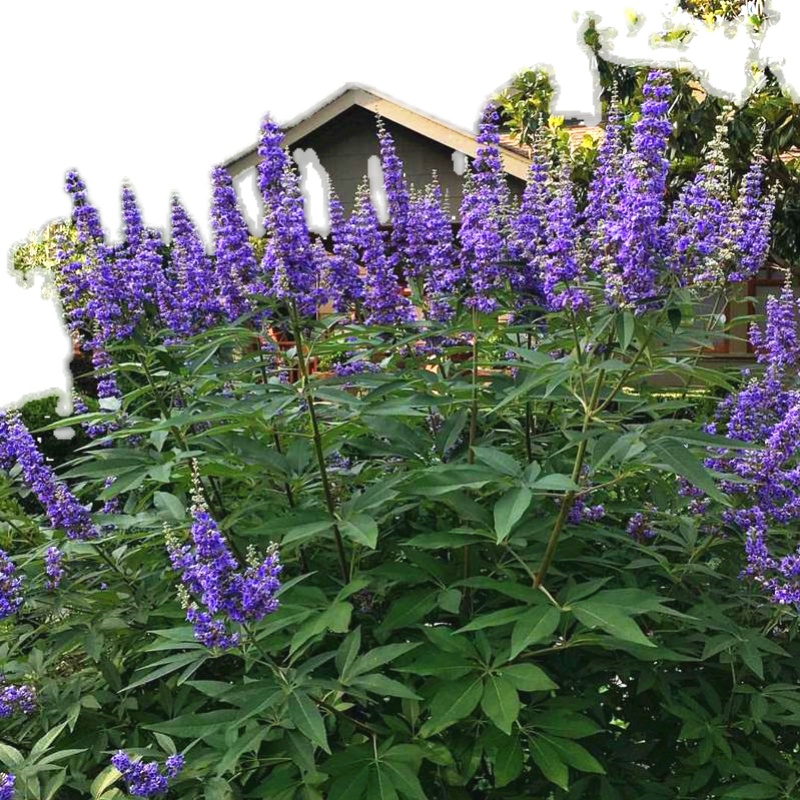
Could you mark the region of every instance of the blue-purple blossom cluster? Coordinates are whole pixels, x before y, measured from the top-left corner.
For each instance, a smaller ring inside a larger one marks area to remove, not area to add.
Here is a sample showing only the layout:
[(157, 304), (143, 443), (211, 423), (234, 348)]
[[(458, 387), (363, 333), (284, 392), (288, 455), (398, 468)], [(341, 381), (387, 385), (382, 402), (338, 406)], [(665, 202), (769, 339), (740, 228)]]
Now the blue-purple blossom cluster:
[(717, 287), (726, 281), (741, 281), (755, 273), (766, 257), (774, 198), (764, 187), (764, 159), (758, 148), (738, 193), (732, 191), (725, 153), (728, 111), (706, 150), (704, 166), (672, 202), (666, 190), (670, 125), (667, 113), (671, 89), (669, 73), (656, 70), (649, 74), (639, 115), (626, 144), (625, 121), (615, 98), (584, 204), (579, 203), (566, 158), (555, 166), (545, 132), (535, 137), (529, 177), (520, 202), (512, 200), (503, 169), (497, 109), (489, 104), (479, 126), (476, 154), (465, 177), (458, 232), (455, 236), (437, 181), (420, 190), (408, 185), (391, 131), (379, 121), (378, 141), (391, 221), (390, 233), (381, 228), (365, 182), (359, 189), (349, 218), (335, 194), (330, 199), (331, 234), (326, 247), (308, 231), (297, 171), (284, 146), (283, 133), (269, 116), (263, 120), (259, 145), (258, 185), (264, 201), (265, 251), (257, 261), (229, 173), (220, 166), (212, 174), (214, 254), (208, 256), (192, 220), (176, 198), (172, 207), (172, 246), (165, 249), (158, 234), (143, 224), (131, 187), (123, 188), (124, 243), (106, 245), (96, 210), (87, 201), (85, 187), (74, 172), (67, 177), (79, 242), (64, 241), (60, 250), (60, 285), (72, 327), (83, 332), (100, 375), (100, 397), (119, 397), (109, 351), (147, 318), (173, 342), (252, 313), (257, 322), (269, 316), (278, 323), (293, 309), (309, 317), (329, 302), (334, 311), (377, 326), (403, 326), (421, 315), (444, 323), (462, 308), (491, 313), (507, 308), (517, 316), (524, 309), (581, 313), (602, 302), (639, 313), (656, 305), (671, 286)]
[(15, 785), (15, 776), (12, 774), (0, 772), (0, 800), (13, 800)]
[(23, 603), (22, 588), (22, 577), (17, 575), (15, 567), (9, 556), (5, 551), (0, 549), (0, 621), (17, 612)]
[(152, 797), (165, 793), (168, 788), (169, 780), (177, 777), (185, 765), (183, 754), (175, 754), (168, 757), (162, 770), (156, 761), (146, 763), (132, 759), (124, 750), (119, 750), (111, 757), (111, 764), (120, 772), (125, 783), (128, 794), (137, 797)]
[(63, 565), (63, 553), (57, 546), (49, 546), (45, 552), (44, 560), (45, 588), (49, 591), (54, 591), (59, 587), (65, 571)]
[(22, 480), (36, 497), (43, 507), (52, 527), (63, 530), (68, 538), (82, 540), (96, 537), (98, 532), (88, 511), (56, 476), (46, 463), (33, 438), (18, 415), (7, 415), (0, 412), (0, 468), (7, 470), (14, 464), (19, 466)]
[(206, 646), (226, 649), (239, 644), (239, 633), (231, 631), (231, 625), (258, 621), (278, 608), (277, 592), (280, 587), (279, 577), (282, 567), (276, 546), (270, 547), (263, 559), (250, 549), (246, 567), (242, 568), (206, 507), (197, 473), (195, 473), (191, 531), (191, 543), (180, 543), (172, 534), (167, 537), (167, 548), (173, 570), (179, 574), (187, 619), (193, 625), (195, 637)]
[(745, 374), (745, 386), (719, 403), (715, 421), (706, 427), (708, 431), (759, 446), (735, 451), (719, 448), (707, 460), (707, 467), (734, 475), (734, 479), (721, 482), (721, 487), (735, 503), (723, 512), (723, 522), (744, 533), (746, 562), (743, 574), (758, 583), (774, 603), (800, 605), (800, 547), (787, 553), (780, 543), (800, 518), (800, 388), (798, 384), (798, 329), (800, 325), (800, 309), (788, 281), (778, 296), (769, 298), (766, 307), (766, 320), (763, 330), (755, 326), (750, 331), (750, 341), (765, 371), (757, 377)]
[(7, 718), (17, 714), (28, 715), (35, 712), (37, 705), (37, 695), (34, 687), (29, 685), (10, 685), (4, 684), (0, 686), (0, 718)]

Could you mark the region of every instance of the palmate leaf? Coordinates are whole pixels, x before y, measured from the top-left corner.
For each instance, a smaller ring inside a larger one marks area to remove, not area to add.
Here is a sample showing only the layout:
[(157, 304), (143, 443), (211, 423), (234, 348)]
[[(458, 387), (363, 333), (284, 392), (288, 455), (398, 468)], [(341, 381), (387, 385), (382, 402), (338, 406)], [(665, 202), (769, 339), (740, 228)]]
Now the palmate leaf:
[(591, 629), (599, 628), (621, 640), (648, 647), (656, 647), (655, 643), (646, 636), (629, 614), (627, 614), (617, 606), (596, 601), (592, 597), (572, 604), (570, 608), (578, 620)]
[(730, 500), (717, 487), (711, 475), (701, 462), (682, 443), (667, 440), (648, 443), (648, 450), (652, 453), (675, 474), (684, 478), (693, 485), (702, 490), (710, 497), (726, 506), (730, 505)]
[(352, 664), (352, 668), (344, 672), (343, 680), (351, 679), (367, 672), (371, 672), (381, 666), (388, 663), (418, 647), (420, 643), (398, 643), (374, 648), (359, 658)]
[(307, 694), (301, 691), (296, 690), (288, 696), (287, 707), (290, 719), (301, 733), (306, 736), (309, 740), (329, 754), (331, 753), (327, 737), (324, 720), (315, 703)]
[(512, 726), (518, 717), (521, 706), (514, 682), (502, 674), (490, 674), (486, 679), (481, 704), (481, 708), (489, 719), (502, 731), (507, 734), (511, 733)]
[(483, 682), (480, 676), (469, 675), (459, 679), (442, 685), (437, 691), (430, 705), (430, 719), (420, 728), (420, 735), (425, 738), (443, 730), (472, 713), (479, 703), (483, 694)]
[(534, 737), (529, 740), (531, 756), (546, 779), (566, 791), (569, 786), (569, 771), (567, 766), (561, 758), (559, 752), (543, 737)]
[(561, 615), (558, 609), (552, 606), (539, 606), (528, 610), (516, 623), (512, 630), (510, 658), (514, 659), (530, 645), (548, 639), (558, 627)]
[(494, 524), (498, 544), (504, 541), (510, 534), (515, 525), (519, 522), (529, 507), (533, 499), (533, 491), (523, 486), (508, 491), (497, 501), (494, 507)]

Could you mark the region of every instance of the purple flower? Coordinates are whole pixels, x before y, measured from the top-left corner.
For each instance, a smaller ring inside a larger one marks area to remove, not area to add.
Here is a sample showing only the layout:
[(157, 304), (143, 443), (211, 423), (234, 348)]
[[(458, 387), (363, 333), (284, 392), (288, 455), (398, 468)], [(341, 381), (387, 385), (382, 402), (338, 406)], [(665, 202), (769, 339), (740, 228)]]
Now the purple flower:
[(262, 121), (258, 153), (260, 160), (258, 166), (258, 185), (264, 200), (267, 217), (271, 215), (277, 206), (279, 197), (281, 193), (281, 183), (284, 172), (288, 165), (288, 157), (283, 147), (284, 134), (268, 114)]
[(364, 282), (361, 276), (358, 261), (358, 254), (351, 230), (345, 219), (343, 207), (338, 197), (331, 191), (329, 204), (330, 232), (333, 253), (326, 256), (321, 269), (321, 280), (335, 311), (339, 313), (356, 312), (363, 306), (365, 295)]
[(766, 320), (763, 332), (755, 323), (750, 329), (749, 338), (759, 362), (767, 364), (779, 373), (789, 370), (797, 371), (800, 366), (800, 304), (795, 298), (791, 283), (791, 275), (787, 273), (787, 279), (779, 296), (770, 295), (766, 302)]
[(183, 756), (179, 755), (170, 756), (166, 761), (164, 774), (160, 769), (157, 762), (146, 763), (133, 760), (125, 751), (119, 750), (111, 757), (111, 764), (120, 772), (125, 783), (129, 794), (136, 797), (152, 797), (166, 792), (168, 788), (168, 780), (176, 777), (184, 765)]
[(3, 452), (12, 454), (15, 461), (20, 467), (24, 482), (43, 506), (53, 528), (62, 529), (69, 539), (88, 539), (97, 536), (98, 532), (91, 520), (89, 513), (85, 507), (81, 505), (64, 484), (57, 480), (51, 468), (45, 464), (44, 458), (38, 449), (35, 442), (22, 421), (18, 416), (7, 417), (0, 412), (0, 442), (5, 442)]
[(215, 323), (219, 307), (217, 300), (217, 287), (214, 273), (197, 229), (177, 197), (172, 198), (172, 220), (171, 277), (175, 285), (169, 308), (165, 315), (167, 323), (179, 338), (193, 335), (208, 328)]
[(728, 277), (732, 282), (745, 280), (756, 274), (763, 265), (768, 253), (770, 241), (770, 231), (776, 198), (775, 191), (765, 191), (764, 174), (766, 160), (763, 153), (763, 129), (758, 132), (757, 143), (750, 167), (742, 182), (736, 207), (734, 233), (735, 240), (734, 247), (739, 259)]
[(655, 536), (655, 531), (652, 526), (652, 522), (648, 514), (641, 512), (636, 512), (629, 520), (626, 527), (627, 534), (636, 541), (641, 543)]
[(619, 221), (624, 184), (623, 161), (625, 151), (622, 136), (624, 127), (617, 89), (614, 87), (606, 125), (602, 139), (598, 149), (597, 166), (589, 183), (586, 208), (583, 213), (583, 234), (587, 239), (592, 261), (592, 272), (597, 273), (603, 272), (606, 254), (610, 244), (609, 235)]
[(509, 276), (512, 289), (517, 293), (518, 307), (539, 299), (542, 291), (542, 261), (547, 239), (547, 217), (552, 191), (549, 169), (548, 143), (543, 132), (544, 128), (540, 126), (534, 139), (531, 165), (519, 211), (513, 221), (511, 239), (509, 245), (511, 260), (518, 263)]
[(0, 549), (0, 619), (4, 619), (18, 611), (24, 601), (21, 592), (22, 578), (16, 575), (16, 570), (7, 553)]
[(124, 228), (124, 240), (127, 247), (130, 252), (135, 252), (142, 244), (145, 230), (140, 210), (135, 195), (131, 186), (127, 184), (124, 184), (121, 191), (122, 205), (122, 213)]
[(247, 224), (239, 208), (231, 176), (227, 170), (219, 166), (212, 171), (213, 198), (211, 213), (211, 222), (214, 235), (216, 279), (220, 294), (220, 303), (227, 318), (231, 322), (249, 310), (248, 294), (257, 270), (257, 261), (250, 242)]
[(165, 772), (169, 778), (175, 778), (181, 772), (185, 765), (185, 759), (183, 755), (179, 753), (168, 756), (165, 762)]
[(370, 199), (367, 180), (363, 180), (357, 191), (355, 209), (349, 221), (350, 241), (357, 248), (366, 271), (365, 285), (364, 309), (367, 316), (365, 322), (369, 325), (383, 325), (388, 326), (399, 325), (412, 320), (414, 312), (409, 300), (404, 296), (394, 270), (386, 253), (386, 243), (383, 233), (380, 229), (376, 213)]
[(542, 288), (547, 305), (551, 310), (566, 309), (574, 312), (589, 309), (590, 299), (585, 289), (579, 287), (583, 279), (583, 270), (578, 257), (578, 223), (574, 189), (569, 173), (569, 165), (565, 162), (561, 169), (558, 180), (548, 204), (545, 225), (545, 240), (542, 255), (538, 258), (539, 270), (543, 277)]
[(0, 688), (0, 718), (8, 718), (16, 714), (28, 715), (35, 712), (37, 705), (37, 697), (35, 687), (28, 685), (2, 685)]
[(729, 173), (725, 152), (727, 148), (728, 117), (724, 116), (716, 127), (715, 135), (705, 149), (703, 166), (692, 181), (687, 184), (670, 210), (665, 226), (667, 256), (666, 260), (667, 268), (677, 276), (682, 285), (708, 286), (713, 287), (721, 285), (726, 278), (727, 263), (734, 254), (734, 209), (730, 200)]
[(416, 274), (422, 276), (424, 295), (429, 317), (441, 321), (449, 319), (453, 312), (449, 302), (449, 296), (456, 288), (456, 276), (457, 254), (454, 246), (452, 225), (446, 212), (439, 183), (434, 172), (432, 181), (423, 192), (412, 198), (409, 211), (406, 250), (409, 263), (419, 265)]
[(306, 316), (314, 316), (319, 305), (325, 301), (324, 291), (320, 288), (320, 274), (321, 260), (319, 252), (312, 246), (305, 218), (304, 206), (297, 173), (287, 161), (278, 189), (272, 196), (273, 208), (265, 223), (269, 237), (262, 262), (262, 270), (268, 282), (267, 293), (280, 302), (295, 304), (299, 313)]
[(271, 547), (263, 559), (259, 559), (253, 550), (249, 554), (248, 563), (243, 571), (232, 553), (216, 523), (207, 511), (200, 486), (199, 475), (195, 471), (191, 532), (191, 543), (180, 544), (172, 535), (167, 539), (167, 549), (172, 567), (180, 576), (187, 620), (193, 624), (195, 637), (208, 647), (229, 648), (239, 643), (238, 634), (229, 632), (229, 624), (258, 621), (278, 608), (277, 592), (280, 587), (279, 576), (282, 568), (276, 547)]
[(12, 774), (0, 772), (0, 800), (13, 800), (15, 783), (15, 776)]
[(671, 126), (666, 114), (668, 107), (667, 99), (671, 93), (669, 72), (655, 71), (649, 74), (643, 89), (645, 99), (641, 106), (641, 117), (634, 126), (632, 145), (623, 162), (624, 183), (619, 196), (620, 201), (618, 217), (605, 231), (606, 238), (612, 245), (613, 257), (603, 264), (606, 282), (606, 298), (612, 306), (629, 306), (639, 313), (652, 304), (657, 292), (659, 269), (664, 250), (664, 235), (660, 224), (665, 195), (668, 166), (666, 155)]
[(104, 235), (97, 210), (87, 202), (86, 187), (77, 172), (73, 170), (66, 173), (65, 187), (71, 198), (73, 203), (72, 219), (78, 231), (79, 240), (83, 243), (103, 243)]
[(389, 260), (392, 267), (403, 272), (410, 277), (417, 277), (422, 266), (411, 257), (408, 251), (410, 196), (404, 173), (402, 162), (397, 155), (393, 138), (384, 125), (383, 120), (378, 117), (378, 135), (380, 146), (380, 156), (390, 218), (392, 226), (390, 235), (391, 253)]
[(459, 239), (461, 245), (459, 282), (467, 288), (467, 304), (486, 314), (498, 307), (497, 293), (503, 286), (506, 276), (505, 257), (504, 220), (507, 189), (500, 156), (499, 141), (498, 112), (491, 103), (486, 107), (479, 127), (477, 153), (465, 183), (460, 212), (461, 220)]
[(45, 586), (48, 591), (53, 591), (58, 588), (65, 572), (62, 565), (63, 559), (63, 553), (57, 546), (49, 546), (45, 552), (44, 561), (44, 570), (46, 577)]

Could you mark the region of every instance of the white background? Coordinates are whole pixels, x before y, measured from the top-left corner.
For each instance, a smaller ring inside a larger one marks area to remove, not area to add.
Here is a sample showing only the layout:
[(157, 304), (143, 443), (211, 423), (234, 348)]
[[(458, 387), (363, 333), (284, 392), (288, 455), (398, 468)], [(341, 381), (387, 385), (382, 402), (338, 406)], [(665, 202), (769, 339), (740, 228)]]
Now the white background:
[[(559, 90), (553, 111), (596, 120), (596, 81), (580, 33), (590, 13), (596, 16), (605, 41), (604, 55), (616, 61), (690, 65), (708, 88), (741, 103), (753, 86), (753, 65), (770, 63), (794, 95), (800, 84), (800, 60), (794, 39), (800, 27), (800, 4), (795, 0), (774, 0), (770, 10), (774, 20), (758, 38), (742, 23), (713, 31), (676, 10), (670, 0), (574, 0), (557, 4), (531, 0), (514, 6), (446, 0), (305, 2), (300, 9), (292, 3), (141, 0), (126, 5), (95, 0), (28, 1), (0, 5), (0, 107), (3, 111), (0, 140), (4, 168), (0, 180), (0, 252), (9, 258), (12, 247), (51, 219), (68, 215), (71, 207), (62, 186), (65, 170), (77, 167), (112, 239), (120, 231), (119, 190), (125, 178), (134, 185), (148, 224), (167, 228), (170, 194), (177, 191), (208, 238), (209, 169), (255, 143), (261, 118), (268, 111), (282, 124), (290, 123), (348, 83), (362, 83), (463, 129), (473, 129), (484, 102), (519, 70), (539, 64), (552, 68)], [(25, 289), (0, 264), (0, 407), (19, 404), (23, 397), (61, 392), (68, 411), (70, 345), (54, 300), (43, 298), (41, 276)], [(695, 34), (684, 48), (652, 47), (652, 34), (671, 25), (690, 27)]]

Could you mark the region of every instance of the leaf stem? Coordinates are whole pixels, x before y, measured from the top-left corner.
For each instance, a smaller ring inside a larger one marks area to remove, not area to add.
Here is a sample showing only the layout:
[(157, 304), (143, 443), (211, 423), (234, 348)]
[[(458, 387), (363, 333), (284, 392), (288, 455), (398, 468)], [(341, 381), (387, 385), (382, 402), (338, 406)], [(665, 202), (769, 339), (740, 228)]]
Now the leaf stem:
[(300, 323), (296, 303), (292, 300), (292, 316), (297, 360), (301, 375), (301, 394), (306, 403), (312, 430), (314, 447), (324, 494), (327, 509), (333, 520), (333, 530), (340, 570), (342, 578), (346, 585), (349, 581), (349, 572), (342, 535), (336, 520), (336, 507), (325, 462), (320, 426), (312, 393), (308, 390), (308, 371), (303, 350), (303, 341)]

